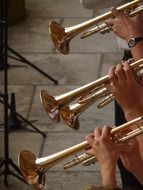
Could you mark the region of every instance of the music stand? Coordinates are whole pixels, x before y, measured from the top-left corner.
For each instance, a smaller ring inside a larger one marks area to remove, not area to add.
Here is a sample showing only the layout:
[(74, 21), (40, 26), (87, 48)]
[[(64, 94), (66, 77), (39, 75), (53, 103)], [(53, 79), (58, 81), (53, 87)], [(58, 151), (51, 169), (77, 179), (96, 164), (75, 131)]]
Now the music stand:
[[(2, 64), (4, 72), (4, 88), (3, 101), (0, 102), (3, 103), (4, 107), (4, 159), (1, 161), (0, 166), (1, 168), (4, 164), (4, 170), (0, 175), (4, 175), (4, 184), (7, 185), (8, 185), (8, 178), (7, 180), (8, 175), (12, 175), (17, 178), (26, 183), (27, 183), (23, 178), (18, 175), (19, 174), (22, 176), (20, 171), (18, 167), (9, 156), (9, 137), (8, 118), (8, 109), (12, 109), (11, 108), (8, 103), (8, 64), (7, 60), (8, 56), (8, 40), (7, 21), (7, 0), (1, 0), (0, 3), (0, 9), (1, 7), (0, 14), (0, 55), (0, 60)], [(21, 115), (16, 112), (15, 114), (20, 117), (25, 121), (24, 119)], [(10, 170), (10, 165), (17, 173), (17, 174)], [(43, 133), (42, 135), (44, 136)], [(38, 132), (40, 132), (39, 130)]]
[[(11, 48), (12, 47), (7, 46), (8, 51), (13, 54), (13, 56), (8, 54), (8, 58), (9, 57), (13, 59), (28, 65), (33, 68), (45, 77), (49, 79), (55, 83), (53, 84), (56, 84), (57, 86), (58, 82), (58, 81), (48, 74), (32, 63), (24, 57), (18, 53), (18, 52)], [(7, 62), (8, 69), (10, 66)], [(3, 68), (1, 67), (0, 67), (1, 70)]]
[[(13, 48), (9, 47), (8, 43), (7, 45), (8, 53), (8, 57), (9, 57), (17, 61), (28, 65), (33, 68), (45, 77), (49, 79), (57, 85), (58, 83), (58, 81), (44, 71), (42, 70), (38, 67), (28, 60), (15, 50)], [(22, 2), (20, 3), (17, 2), (20, 7), (22, 13), (20, 13), (16, 16), (15, 17), (16, 8), (14, 11), (14, 7), (17, 6), (16, 3), (16, 1), (7, 1), (7, 5), (8, 4), (6, 8), (7, 8), (7, 14), (8, 26), (10, 23), (10, 25), (15, 23), (15, 22), (17, 23), (21, 20), (17, 21), (17, 19), (22, 18), (22, 20), (24, 19), (26, 12), (25, 14), (25, 9), (23, 12), (22, 8), (23, 9), (22, 7), (24, 7), (24, 3), (21, 3), (25, 0), (19, 2)], [(2, 62), (0, 60), (0, 70), (4, 70), (4, 66)], [(7, 68), (14, 67), (12, 66), (7, 63), (7, 67), (9, 67)], [(15, 18), (13, 19), (10, 18)], [(2, 7), (0, 8), (2, 9)], [(0, 11), (2, 12), (2, 10)]]

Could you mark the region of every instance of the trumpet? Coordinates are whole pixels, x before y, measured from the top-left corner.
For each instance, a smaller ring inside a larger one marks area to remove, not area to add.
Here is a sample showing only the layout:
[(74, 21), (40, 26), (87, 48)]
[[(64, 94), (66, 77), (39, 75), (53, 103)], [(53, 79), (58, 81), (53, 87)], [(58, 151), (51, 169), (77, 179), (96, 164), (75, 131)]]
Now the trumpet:
[[(85, 32), (81, 35), (81, 39), (83, 39), (91, 35), (99, 32), (101, 34), (109, 33), (112, 29), (112, 27), (108, 26), (107, 25), (104, 21), (103, 23), (97, 25), (93, 28)], [(127, 15), (130, 17), (133, 17), (142, 12), (143, 12), (143, 7), (141, 4), (140, 6), (136, 8), (131, 12)]]
[[(68, 54), (70, 50), (69, 43), (71, 40), (73, 38), (85, 30), (95, 26), (96, 25), (100, 25), (100, 23), (113, 16), (111, 11), (109, 11), (101, 15), (89, 20), (74, 26), (63, 28), (61, 25), (54, 21), (51, 21), (49, 24), (49, 30), (52, 40), (56, 47), (60, 52), (64, 54)], [(130, 2), (125, 4), (118, 7), (116, 9), (124, 12), (127, 14), (127, 12), (131, 14), (131, 12), (133, 12), (132, 15), (135, 15), (139, 13), (139, 11), (136, 11), (135, 8), (137, 7), (138, 3), (142, 2), (142, 0), (134, 0)], [(100, 32), (100, 28), (99, 26), (99, 30)]]
[[(87, 141), (83, 141), (83, 142), (61, 151), (52, 155), (40, 158), (36, 158), (36, 157), (31, 151), (25, 150), (24, 150), (19, 153), (18, 160), (18, 165), (21, 172), (24, 178), (28, 183), (29, 184), (37, 190), (39, 190), (43, 188), (45, 184), (45, 174), (49, 168), (53, 167), (54, 166), (62, 161), (79, 152), (85, 150), (85, 148), (90, 148), (90, 147)], [(130, 121), (111, 130), (111, 137), (113, 142), (117, 143), (121, 143), (126, 142), (135, 137), (143, 133), (143, 126), (138, 127), (142, 123), (143, 119), (143, 116), (139, 116), (141, 117), (135, 118), (136, 119)], [(137, 126), (137, 128), (127, 133), (122, 136), (120, 135), (119, 137), (118, 133), (125, 131), (128, 127), (133, 125)], [(87, 156), (87, 154), (85, 160), (88, 160), (91, 156), (93, 159), (93, 156), (89, 155)]]
[[(105, 97), (98, 105), (97, 107), (100, 108), (112, 101), (114, 98), (113, 94), (109, 92), (109, 90), (105, 86), (109, 83), (109, 79), (108, 75), (107, 75), (103, 77), (85, 85), (73, 90), (61, 95), (57, 96), (52, 96), (45, 90), (41, 90), (40, 94), (40, 98), (43, 105), (45, 109), (49, 116), (52, 120), (53, 121), (58, 123), (60, 120), (61, 115), (64, 120), (70, 127), (75, 129), (79, 129), (79, 123), (78, 119), (79, 115), (83, 112), (90, 106), (94, 103), (99, 100), (103, 97)], [(137, 76), (138, 76), (141, 71), (143, 67), (143, 59), (139, 59), (141, 60), (135, 61), (130, 64)], [(77, 103), (72, 105), (67, 105), (70, 103), (75, 100), (77, 100)]]

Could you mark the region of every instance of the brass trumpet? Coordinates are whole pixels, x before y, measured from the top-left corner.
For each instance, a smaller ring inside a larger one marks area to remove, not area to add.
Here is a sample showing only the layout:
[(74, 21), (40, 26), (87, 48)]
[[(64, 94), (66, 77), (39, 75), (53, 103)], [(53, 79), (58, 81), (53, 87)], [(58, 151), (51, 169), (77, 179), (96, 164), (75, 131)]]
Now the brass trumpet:
[[(82, 34), (81, 39), (83, 39), (93, 34), (98, 33), (98, 32), (102, 34), (109, 33), (112, 29), (109, 25), (108, 27), (104, 21), (103, 23), (99, 24), (93, 28), (89, 30)], [(135, 16), (140, 13), (143, 12), (143, 7), (141, 4), (140, 6), (136, 8), (131, 12), (127, 15), (131, 17)]]
[[(95, 26), (109, 18), (113, 16), (111, 11), (109, 11), (101, 15), (89, 20), (77, 25), (65, 28), (64, 28), (59, 24), (57, 22), (53, 21), (49, 23), (49, 29), (51, 36), (52, 39), (55, 45), (60, 52), (64, 54), (68, 54), (69, 52), (69, 43), (71, 39), (87, 29), (88, 29)], [(134, 0), (130, 2), (125, 4), (118, 7), (117, 6), (117, 10), (119, 10), (123, 11), (127, 13), (128, 11), (128, 14), (132, 12), (137, 7), (138, 3), (142, 2), (142, 0)], [(140, 13), (135, 11), (136, 15), (137, 14)], [(100, 29), (99, 30), (100, 32)]]
[[(99, 108), (107, 104), (114, 99), (113, 94), (112, 94), (108, 91), (106, 87), (107, 83), (109, 83), (109, 79), (108, 75), (107, 75), (103, 77), (85, 85), (74, 90), (68, 92), (64, 94), (57, 96), (51, 96), (46, 90), (42, 90), (40, 94), (41, 101), (46, 111), (51, 119), (55, 122), (59, 122), (60, 120), (60, 115), (68, 125), (69, 126), (75, 129), (79, 129), (79, 123), (78, 118), (81, 113), (94, 103), (103, 97), (106, 97), (99, 103), (98, 108)], [(138, 76), (138, 72), (143, 68), (143, 59), (140, 59), (140, 60), (132, 62), (130, 65), (134, 70), (137, 76)], [(77, 100), (77, 103), (72, 105), (67, 105), (70, 103), (75, 100)]]
[[(83, 141), (83, 142), (54, 154), (52, 155), (40, 158), (36, 158), (36, 156), (31, 152), (27, 150), (22, 151), (19, 153), (18, 160), (18, 165), (23, 176), (26, 181), (37, 190), (39, 190), (43, 188), (45, 184), (45, 174), (48, 169), (59, 163), (69, 157), (85, 149), (86, 148), (90, 147), (87, 141)], [(111, 132), (112, 139), (115, 143), (119, 143), (126, 142), (131, 139), (143, 133), (143, 126), (141, 126), (122, 136), (117, 135), (118, 133), (122, 131), (122, 132), (128, 127), (135, 124), (141, 124), (142, 120), (143, 120), (143, 116), (141, 116), (124, 124), (112, 129)], [(89, 158), (93, 156), (89, 155), (87, 156), (85, 160), (89, 159)]]

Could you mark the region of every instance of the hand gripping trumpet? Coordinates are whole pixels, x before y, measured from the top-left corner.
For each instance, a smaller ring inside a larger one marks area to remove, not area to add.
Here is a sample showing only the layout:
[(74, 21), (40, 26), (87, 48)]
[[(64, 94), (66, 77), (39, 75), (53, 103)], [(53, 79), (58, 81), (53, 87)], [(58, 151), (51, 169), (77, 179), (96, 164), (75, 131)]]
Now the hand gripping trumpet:
[[(63, 116), (62, 117), (68, 126), (75, 129), (79, 129), (79, 123), (78, 119), (79, 115), (85, 111), (91, 105), (99, 100), (104, 97), (104, 99), (98, 104), (98, 108), (99, 108), (107, 104), (115, 98), (113, 96), (106, 87), (107, 83), (109, 83), (109, 79), (108, 75), (107, 75), (103, 77), (85, 85), (73, 90), (61, 95), (57, 96), (51, 96), (46, 90), (42, 90), (40, 94), (41, 101), (46, 111), (51, 119), (55, 122), (59, 122), (60, 120), (60, 116)], [(143, 67), (143, 59), (139, 59), (141, 60), (135, 61), (130, 64), (134, 71), (137, 76), (138, 76)], [(77, 100), (77, 103), (69, 105), (73, 100)]]
[[(99, 33), (100, 31), (100, 25), (102, 25), (105, 20), (113, 16), (111, 11), (109, 11), (101, 15), (94, 18), (84, 22), (77, 25), (65, 28), (64, 28), (59, 24), (57, 22), (53, 21), (49, 23), (49, 28), (52, 40), (59, 51), (64, 54), (68, 54), (70, 50), (69, 45), (70, 40), (82, 32), (92, 27), (93, 27), (97, 26), (98, 28)], [(139, 11), (133, 10), (137, 7), (138, 3), (142, 2), (142, 0), (134, 0), (130, 2), (125, 4), (118, 7), (117, 8), (117, 9), (129, 14), (135, 15), (141, 12), (143, 9), (142, 9)], [(81, 37), (83, 38), (86, 34), (83, 34), (85, 35)], [(99, 28), (98, 26), (96, 25), (99, 25)], [(90, 30), (89, 33), (91, 33)], [(131, 13), (132, 12), (134, 13)]]
[[(105, 22), (102, 23), (97, 25), (93, 28), (87, 31), (82, 34), (81, 39), (83, 39), (89, 36), (92, 36), (90, 35), (100, 32), (98, 33), (104, 34), (108, 33), (113, 29), (109, 26), (107, 26)], [(135, 8), (132, 12), (126, 13), (129, 15), (127, 16), (133, 17), (142, 12), (143, 12), (143, 5), (139, 5), (141, 6)]]
[[(62, 161), (79, 152), (84, 150), (86, 148), (90, 147), (87, 141), (83, 141), (83, 142), (54, 154), (52, 155), (40, 158), (36, 158), (36, 156), (31, 152), (27, 150), (24, 150), (19, 153), (18, 160), (18, 165), (23, 176), (26, 181), (36, 190), (40, 190), (44, 187), (45, 183), (45, 174), (49, 168), (53, 167), (54, 166)], [(111, 140), (116, 143), (121, 143), (126, 142), (135, 137), (143, 133), (143, 126), (141, 126), (143, 120), (143, 116), (141, 116), (124, 124), (112, 129), (111, 132)], [(130, 125), (134, 125), (138, 127), (137, 128), (125, 134), (125, 131)], [(89, 155), (85, 154), (85, 159), (82, 158), (82, 161), (85, 161), (92, 157)], [(75, 165), (80, 163), (80, 156), (79, 158), (79, 162), (75, 162), (77, 163)], [(121, 132), (124, 132), (124, 135), (121, 136)], [(67, 164), (65, 168), (68, 168)]]

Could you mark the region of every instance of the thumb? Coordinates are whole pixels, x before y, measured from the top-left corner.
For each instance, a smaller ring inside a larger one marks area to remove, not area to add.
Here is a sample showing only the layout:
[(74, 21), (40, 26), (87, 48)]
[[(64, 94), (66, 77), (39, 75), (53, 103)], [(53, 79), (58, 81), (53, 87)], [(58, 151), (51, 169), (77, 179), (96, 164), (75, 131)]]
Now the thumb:
[(105, 22), (105, 23), (107, 26), (111, 26), (111, 28), (114, 24), (114, 20), (112, 19), (107, 19)]

